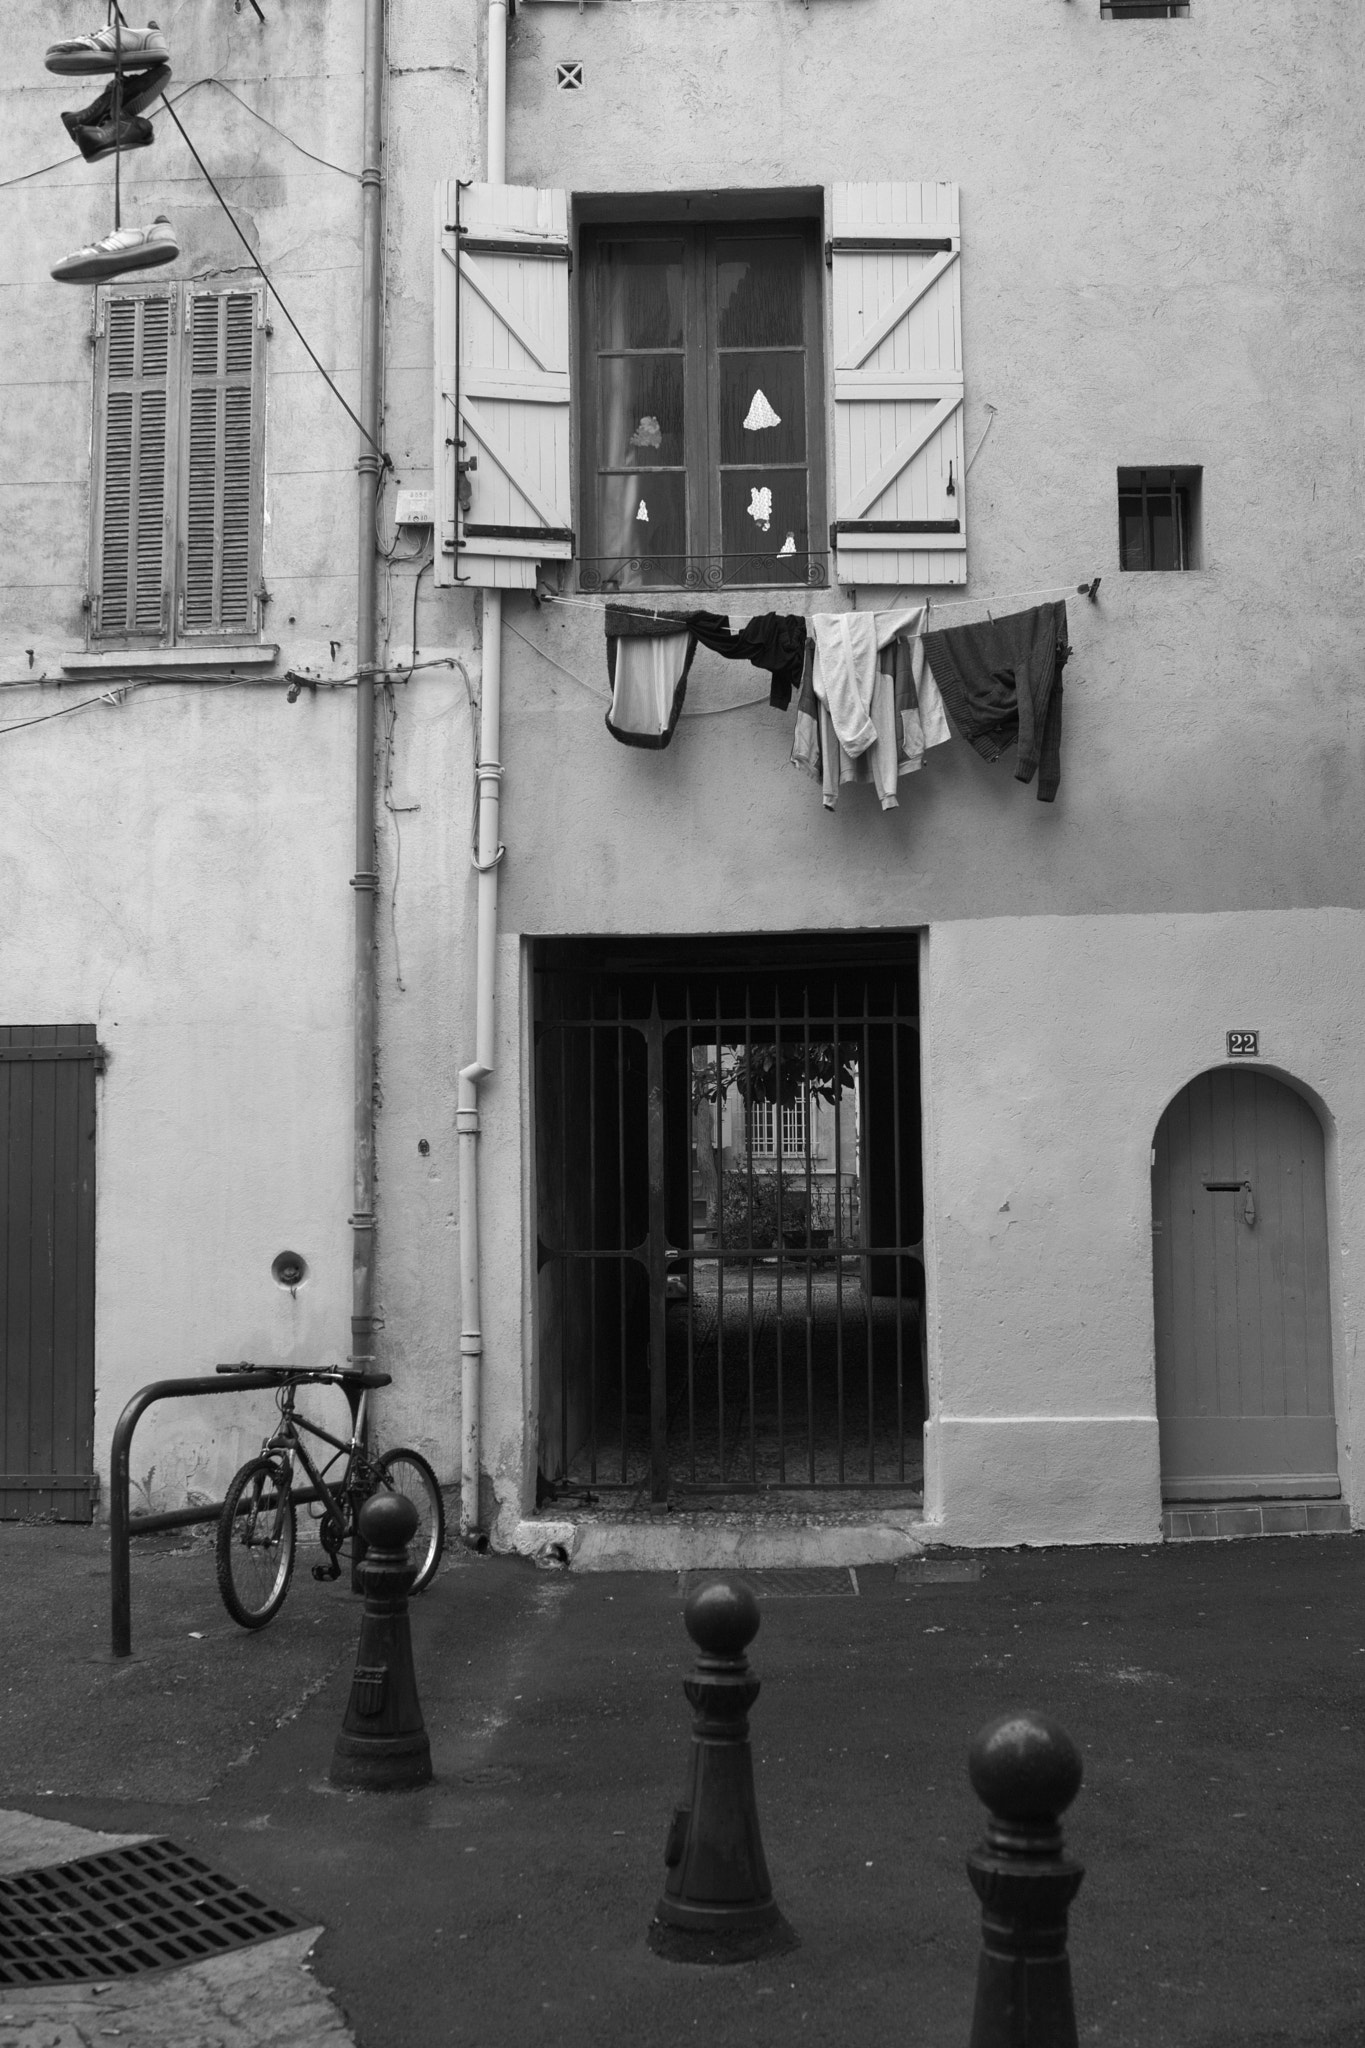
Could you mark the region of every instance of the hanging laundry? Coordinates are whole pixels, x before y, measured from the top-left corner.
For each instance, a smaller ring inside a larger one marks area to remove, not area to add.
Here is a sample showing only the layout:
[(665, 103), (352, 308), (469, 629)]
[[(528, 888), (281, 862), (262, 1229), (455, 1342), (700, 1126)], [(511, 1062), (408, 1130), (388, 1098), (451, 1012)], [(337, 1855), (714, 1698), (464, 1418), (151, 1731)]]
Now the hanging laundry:
[[(923, 658), (922, 643), (913, 623), (879, 651), (867, 712), (875, 734), (872, 746), (853, 756), (840, 744), (828, 703), (820, 701), (815, 685), (816, 647), (811, 643), (803, 673), (791, 762), (822, 783), (824, 808), (835, 809), (841, 785), (864, 782), (874, 786), (883, 811), (898, 807), (897, 784), (901, 776), (919, 771), (926, 750), (949, 740), (951, 731), (935, 681)], [(923, 618), (923, 607), (914, 608), (918, 619)], [(897, 614), (869, 615), (890, 618)]]
[(685, 700), (688, 675), (701, 634), (729, 636), (729, 619), (710, 613), (642, 612), (608, 603), (605, 612), (608, 675), (612, 686), (612, 703), (605, 722), (613, 737), (625, 745), (656, 750), (668, 747)]
[(148, 227), (120, 227), (96, 242), (71, 253), (51, 269), (51, 276), (58, 281), (77, 283), (96, 281), (174, 261), (180, 253), (174, 230), (166, 216), (160, 214)]
[[(753, 617), (738, 633), (718, 633), (698, 625), (697, 636), (702, 645), (728, 658), (745, 660), (773, 675), (769, 696), (769, 706), (783, 711), (789, 707), (793, 690), (799, 687), (808, 634), (805, 616), (770, 613)], [(695, 615), (704, 620), (708, 615)]]
[(872, 692), (877, 670), (877, 652), (904, 630), (920, 630), (925, 607), (912, 605), (882, 613), (852, 612), (813, 615), (811, 622), (815, 642), (814, 687), (818, 699), (828, 705), (838, 741), (848, 755), (855, 757), (873, 745), (877, 735), (870, 714)]
[(770, 529), (772, 513), (772, 490), (768, 487), (756, 487), (751, 487), (751, 496), (748, 508), (748, 514), (765, 533)]
[(748, 412), (743, 422), (744, 429), (748, 431), (760, 431), (775, 428), (781, 424), (781, 419), (765, 396), (761, 389), (756, 389)]
[(659, 449), (662, 444), (662, 431), (657, 417), (645, 414), (640, 420), (630, 439), (629, 446)]
[(1038, 773), (1038, 801), (1054, 802), (1059, 787), (1063, 697), (1061, 672), (1070, 654), (1066, 602), (1061, 600), (996, 620), (932, 631), (925, 636), (924, 650), (954, 726), (983, 758), (994, 763), (1009, 745), (1019, 744), (1015, 778), (1027, 784)]

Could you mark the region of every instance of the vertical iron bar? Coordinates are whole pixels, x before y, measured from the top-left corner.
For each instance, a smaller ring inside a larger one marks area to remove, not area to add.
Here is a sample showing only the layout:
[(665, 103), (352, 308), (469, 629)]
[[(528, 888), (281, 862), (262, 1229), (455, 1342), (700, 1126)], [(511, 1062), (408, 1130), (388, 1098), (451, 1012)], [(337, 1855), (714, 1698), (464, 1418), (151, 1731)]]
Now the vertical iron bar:
[(808, 1123), (805, 1168), (805, 1198), (806, 1202), (805, 1251), (806, 1308), (805, 1324), (806, 1374), (806, 1399), (809, 1482), (813, 1488), (816, 1482), (815, 1425), (813, 1389), (813, 1295), (812, 1150), (810, 1140), (810, 1125), (813, 1120), (810, 1059), (811, 1049), (809, 991), (808, 984), (803, 991), (803, 1090)]
[(750, 985), (746, 977), (744, 1019), (745, 1045), (745, 1066), (748, 1091), (746, 1137), (748, 1206), (747, 1307), (747, 1338), (749, 1457), (751, 1485), (756, 1483), (754, 1296), (755, 1239), (753, 1197), (753, 1123), (754, 1105)]
[(844, 1482), (845, 1446), (843, 1329), (842, 1312), (842, 1164), (841, 1133), (842, 1111), (842, 1054), (839, 1023), (839, 990), (836, 976), (832, 991), (832, 1015), (835, 1088), (835, 1250), (836, 1272), (836, 1369), (838, 1481), (841, 1486)]
[[(861, 1196), (864, 1184), (870, 1182), (870, 1162), (868, 1150), (870, 1057), (868, 989), (866, 973), (863, 982), (862, 1066), (858, 1078), (856, 1098), (858, 1145), (855, 1155), (855, 1167), (859, 1176), (859, 1239), (864, 1247), (877, 1240), (870, 1228), (870, 1213), (863, 1213)], [(871, 1258), (865, 1252), (862, 1261), (867, 1360), (868, 1435), (868, 1484), (875, 1484), (875, 1442), (874, 1339)]]
[(666, 1501), (668, 1492), (666, 1319), (667, 1243), (665, 1208), (664, 1038), (656, 985), (652, 990), (647, 1036), (647, 1103), (649, 1267), (650, 1481), (652, 1501)]
[(694, 1186), (694, 1159), (696, 1139), (695, 1106), (693, 1099), (694, 1075), (693, 1023), (691, 1005), (691, 982), (686, 987), (686, 1057), (688, 1102), (687, 1249), (691, 1255), (686, 1266), (688, 1446), (688, 1468), (691, 1484), (696, 1482), (694, 1298), (697, 1274)]
[(901, 1189), (901, 1123), (899, 1077), (900, 1024), (899, 1013), (899, 977), (893, 981), (892, 1012), (892, 1097), (894, 1128), (894, 1225), (896, 1252), (896, 1359), (897, 1393), (898, 1471), (900, 1483), (905, 1483), (904, 1374), (902, 1315), (902, 1249), (903, 1243)]
[(561, 1476), (568, 1479), (569, 1349), (567, 1340), (571, 1319), (571, 1295), (575, 1266), (570, 1239), (568, 1202), (569, 1104), (570, 1100), (567, 1086), (567, 1058), (568, 1026), (561, 1015), (559, 1030), (560, 1242), (563, 1251), (562, 1274), (562, 1293), (563, 1307), (560, 1344), (561, 1366)]
[[(597, 1250), (597, 1218), (596, 1027), (594, 986), (590, 991), (588, 1042), (589, 1070), (589, 1246), (594, 1255)], [(598, 1451), (597, 1440), (598, 1403), (596, 1366), (597, 1358), (597, 1300), (596, 1285), (599, 1266), (595, 1256), (587, 1262), (590, 1287), (589, 1422), (589, 1484), (596, 1484)]]
[(628, 1484), (628, 1361), (626, 1299), (626, 1189), (624, 1091), (624, 1034), (622, 993), (618, 985), (617, 1002), (618, 1217), (618, 1286), (619, 1308), (621, 1472), (621, 1484)]
[(715, 1004), (717, 1083), (718, 1236), (716, 1333), (718, 1410), (717, 1419), (717, 1479), (723, 1481), (725, 1474), (724, 1436), (724, 1373), (723, 1369), (725, 1248), (723, 1162), (723, 1106), (725, 1094), (721, 1034), (720, 988), (718, 980), (715, 987)]
[(774, 1006), (776, 1106), (777, 1132), (776, 1325), (775, 1343), (777, 1392), (778, 1483), (785, 1484), (783, 1317), (783, 1286), (785, 1246), (783, 1192), (784, 1162), (782, 1081), (782, 1023), (779, 991), (775, 993)]

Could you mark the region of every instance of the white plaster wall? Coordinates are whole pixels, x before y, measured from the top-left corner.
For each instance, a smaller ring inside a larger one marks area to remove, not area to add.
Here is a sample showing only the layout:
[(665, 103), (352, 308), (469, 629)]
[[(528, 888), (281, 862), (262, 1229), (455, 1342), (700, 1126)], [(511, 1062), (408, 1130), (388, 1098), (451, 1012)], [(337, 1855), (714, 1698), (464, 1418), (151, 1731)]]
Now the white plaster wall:
[(933, 926), (925, 948), (926, 1224), (932, 1422), (926, 1440), (926, 1514), (949, 1542), (1153, 1541), (1159, 1534), (1160, 1490), (1155, 1408), (1149, 1151), (1164, 1107), (1198, 1073), (1223, 1063), (1228, 1028), (1259, 1028), (1262, 1064), (1315, 1097), (1327, 1139), (1333, 1342), (1341, 1479), (1357, 1523), (1365, 1519), (1355, 1450), (1365, 1416), (1365, 1386), (1356, 1367), (1364, 1310), (1355, 1263), (1365, 1224), (1365, 1078), (1360, 1023), (1365, 1010), (1365, 922), (1357, 911), (974, 920)]

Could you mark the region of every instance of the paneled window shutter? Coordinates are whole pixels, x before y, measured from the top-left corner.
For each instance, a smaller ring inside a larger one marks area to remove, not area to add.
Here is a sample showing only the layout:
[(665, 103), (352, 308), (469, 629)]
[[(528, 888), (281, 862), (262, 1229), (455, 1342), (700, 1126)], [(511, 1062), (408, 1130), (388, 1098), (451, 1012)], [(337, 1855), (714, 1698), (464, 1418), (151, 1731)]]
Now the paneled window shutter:
[(438, 187), (436, 321), (438, 403), (435, 476), (440, 494), (436, 581), (494, 588), (535, 588), (537, 563), (572, 558), (570, 471), (569, 255), (567, 196), (561, 190), (444, 182)]
[(173, 434), (172, 406), (176, 300), (172, 293), (150, 291), (101, 295), (97, 312), (100, 373), (97, 383), (96, 444), (98, 466), (93, 511), (92, 578), (96, 635), (159, 636), (169, 627)]
[(966, 551), (959, 201), (956, 183), (835, 184), (831, 243), (835, 435), (835, 518), (831, 535), (835, 577), (845, 585), (931, 586), (966, 582)]
[(180, 630), (189, 635), (256, 631), (260, 623), (261, 402), (259, 398), (264, 299), (258, 289), (189, 292), (185, 357), (182, 475)]

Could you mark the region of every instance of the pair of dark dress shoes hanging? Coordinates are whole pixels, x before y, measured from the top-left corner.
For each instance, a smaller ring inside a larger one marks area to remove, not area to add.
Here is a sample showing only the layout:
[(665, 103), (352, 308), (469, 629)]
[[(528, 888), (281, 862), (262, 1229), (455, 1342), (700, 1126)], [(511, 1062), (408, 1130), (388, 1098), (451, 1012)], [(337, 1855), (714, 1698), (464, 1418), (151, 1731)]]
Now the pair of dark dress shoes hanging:
[[(155, 137), (152, 125), (140, 112), (162, 93), (171, 76), (168, 43), (158, 24), (152, 22), (140, 30), (119, 23), (52, 44), (46, 53), (46, 69), (62, 76), (106, 75), (121, 72), (88, 108), (62, 113), (62, 121), (86, 162), (98, 162), (115, 153), (149, 146)], [(174, 261), (180, 250), (169, 220), (161, 214), (147, 228), (123, 227), (65, 257), (50, 273), (58, 281), (78, 283), (94, 281)]]

